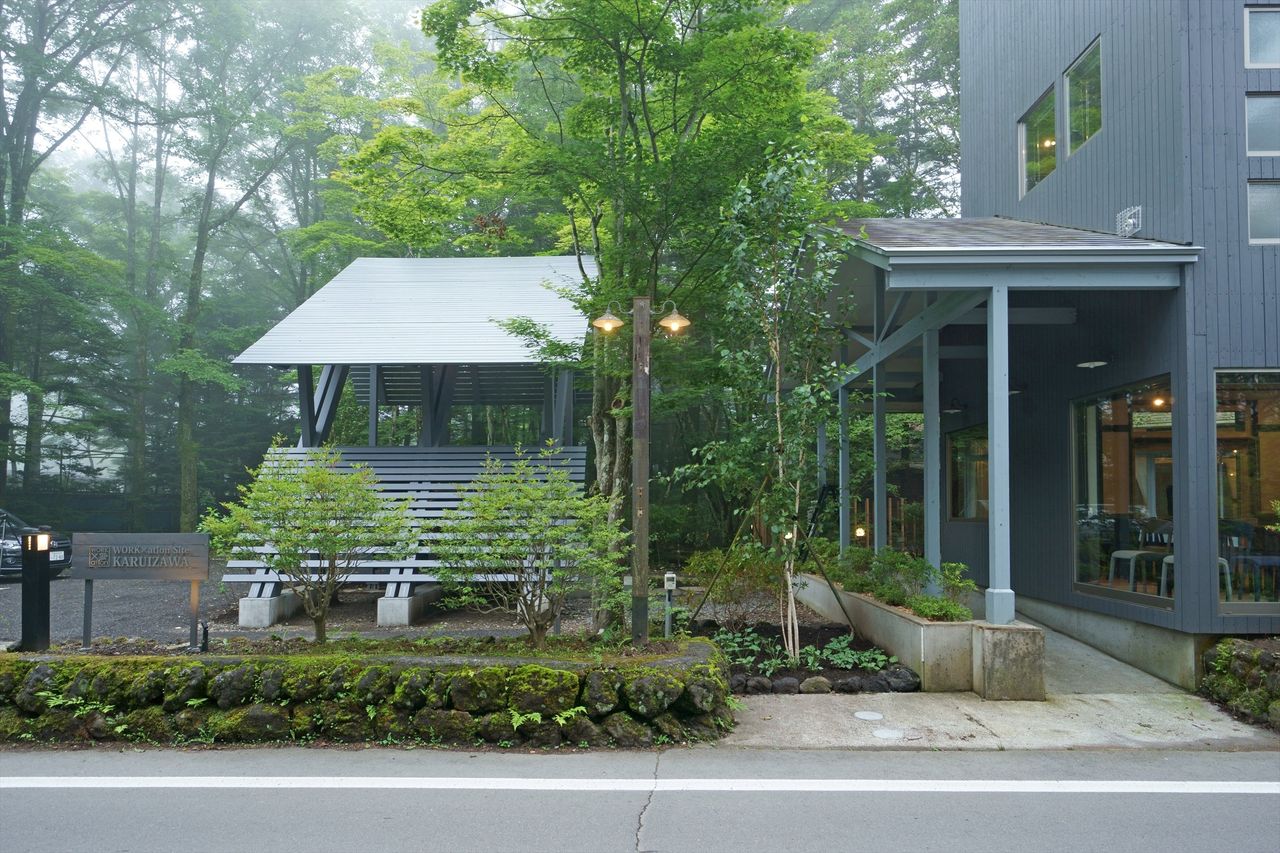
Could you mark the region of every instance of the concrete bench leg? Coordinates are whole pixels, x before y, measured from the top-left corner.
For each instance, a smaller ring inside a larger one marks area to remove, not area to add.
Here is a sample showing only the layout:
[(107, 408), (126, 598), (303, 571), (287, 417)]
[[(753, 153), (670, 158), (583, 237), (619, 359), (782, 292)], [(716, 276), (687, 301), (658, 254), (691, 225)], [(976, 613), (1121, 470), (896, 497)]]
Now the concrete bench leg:
[(293, 591), (285, 589), (277, 596), (263, 597), (244, 597), (239, 600), (238, 619), (239, 626), (261, 628), (270, 627), (292, 616), (301, 606), (301, 601)]
[(381, 626), (406, 626), (414, 624), (421, 616), (427, 604), (437, 601), (442, 597), (442, 590), (439, 584), (417, 584), (412, 595), (401, 597), (383, 596), (377, 600), (377, 616), (376, 625)]

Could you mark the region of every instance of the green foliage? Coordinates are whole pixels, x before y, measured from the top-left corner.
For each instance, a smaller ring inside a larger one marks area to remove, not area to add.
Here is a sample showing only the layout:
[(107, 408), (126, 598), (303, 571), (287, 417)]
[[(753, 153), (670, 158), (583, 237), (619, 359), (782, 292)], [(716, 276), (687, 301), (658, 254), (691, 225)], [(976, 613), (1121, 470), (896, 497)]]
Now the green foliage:
[(239, 488), (239, 503), (224, 503), (222, 516), (210, 509), (200, 527), (211, 536), (212, 549), (233, 559), (256, 559), (279, 573), (285, 583), (299, 594), (308, 615), (314, 621), (317, 641), (324, 641), (328, 606), (339, 585), (364, 562), (376, 556), (386, 559), (401, 559), (417, 551), (418, 534), (408, 500), (385, 500), (376, 489), (377, 481), (371, 470), (358, 464), (343, 467), (339, 452), (327, 449), (310, 449), (302, 459), (282, 453), (273, 454), (251, 473), (252, 482)]
[(972, 610), (948, 598), (920, 594), (909, 597), (905, 602), (907, 607), (918, 616), (934, 621), (943, 621), (948, 622), (967, 621), (973, 618)]
[(799, 661), (802, 666), (812, 671), (820, 671), (823, 667), (823, 663), (825, 659), (823, 651), (812, 645), (805, 645), (799, 651)]
[(565, 601), (575, 593), (588, 593), (606, 604), (622, 594), (619, 557), (624, 551), (625, 534), (618, 522), (609, 520), (607, 502), (599, 496), (586, 497), (572, 481), (559, 449), (551, 444), (532, 457), (519, 448), (510, 463), (492, 457), (462, 497), (457, 510), (448, 512), (438, 530), (439, 575), (446, 588), (446, 599), (456, 606), (502, 610), (513, 614), (528, 631), (535, 647), (541, 648)]
[(837, 669), (862, 669), (874, 672), (879, 671), (890, 664), (898, 662), (896, 658), (889, 656), (877, 648), (862, 650), (852, 648), (853, 636), (836, 637), (828, 642), (822, 651), (822, 657)]
[(707, 601), (709, 616), (731, 631), (742, 630), (749, 615), (758, 604), (761, 596), (775, 594), (780, 582), (782, 568), (776, 552), (769, 551), (754, 542), (739, 542), (729, 549), (717, 549), (697, 552), (686, 561), (680, 573), (682, 586), (709, 589)]

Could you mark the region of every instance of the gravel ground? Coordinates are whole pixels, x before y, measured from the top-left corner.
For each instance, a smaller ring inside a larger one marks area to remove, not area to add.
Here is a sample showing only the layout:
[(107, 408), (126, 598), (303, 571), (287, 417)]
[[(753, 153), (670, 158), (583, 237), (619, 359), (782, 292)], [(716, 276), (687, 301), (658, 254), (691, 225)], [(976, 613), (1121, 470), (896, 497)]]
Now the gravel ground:
[[(164, 643), (186, 643), (189, 630), (188, 609), (189, 583), (183, 582), (98, 581), (94, 589), (93, 637), (98, 638), (141, 638)], [(344, 590), (339, 603), (331, 608), (327, 629), (332, 638), (354, 633), (369, 637), (416, 636), (447, 633), (454, 636), (519, 635), (525, 632), (509, 614), (453, 611), (429, 605), (422, 621), (410, 627), (376, 627), (376, 601), (382, 594), (381, 588)], [(247, 584), (222, 585), (223, 565), (215, 563), (201, 590), (201, 618), (209, 623), (209, 637), (281, 635), (310, 637), (314, 633), (309, 619), (301, 610), (286, 623), (263, 629), (240, 628), (237, 623), (239, 597), (247, 592)], [(82, 635), (84, 583), (63, 577), (51, 581), (51, 642), (79, 641)], [(18, 639), (21, 633), (21, 583), (15, 578), (0, 578), (0, 647)], [(570, 601), (562, 620), (562, 632), (585, 630), (591, 621), (587, 601)], [(766, 599), (747, 610), (749, 621), (777, 621), (777, 603)], [(808, 624), (824, 621), (817, 615), (801, 607), (800, 620)], [(710, 609), (703, 616), (716, 615)]]

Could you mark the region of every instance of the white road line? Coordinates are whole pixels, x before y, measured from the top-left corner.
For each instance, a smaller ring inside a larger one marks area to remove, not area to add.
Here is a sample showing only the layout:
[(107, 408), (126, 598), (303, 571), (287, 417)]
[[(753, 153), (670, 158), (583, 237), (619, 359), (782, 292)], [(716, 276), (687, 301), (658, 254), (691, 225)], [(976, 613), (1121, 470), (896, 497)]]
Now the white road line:
[(666, 779), (620, 778), (423, 777), (246, 776), (0, 776), (0, 789), (200, 789), (407, 789), (594, 792), (719, 792), (873, 793), (896, 792), (949, 793), (1147, 794), (1229, 794), (1280, 795), (1280, 782), (1175, 780), (852, 779), (678, 778)]

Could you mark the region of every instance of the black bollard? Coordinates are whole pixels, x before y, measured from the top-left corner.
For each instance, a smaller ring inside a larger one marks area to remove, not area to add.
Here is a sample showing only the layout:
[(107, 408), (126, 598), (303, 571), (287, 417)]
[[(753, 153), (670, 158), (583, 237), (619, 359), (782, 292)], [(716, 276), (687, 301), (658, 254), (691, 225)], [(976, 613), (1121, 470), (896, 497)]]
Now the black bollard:
[(47, 527), (36, 529), (28, 528), (22, 532), (22, 614), (21, 647), (23, 651), (43, 651), (48, 649), (50, 644), (50, 592), (49, 549), (52, 536)]

